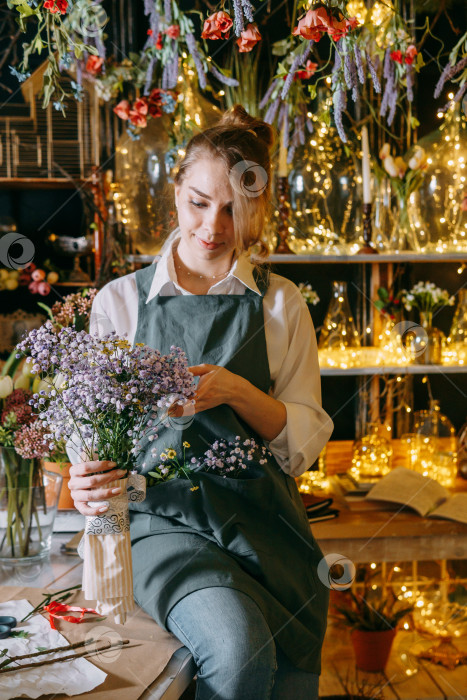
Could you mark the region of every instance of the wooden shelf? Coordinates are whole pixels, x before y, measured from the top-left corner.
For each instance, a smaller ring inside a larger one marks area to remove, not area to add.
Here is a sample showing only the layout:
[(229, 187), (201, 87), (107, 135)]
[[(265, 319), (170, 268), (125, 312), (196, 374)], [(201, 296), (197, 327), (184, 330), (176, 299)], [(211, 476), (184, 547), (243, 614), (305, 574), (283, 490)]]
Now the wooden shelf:
[(467, 373), (467, 366), (447, 365), (436, 365), (432, 364), (426, 365), (417, 364), (404, 366), (381, 366), (369, 367), (337, 368), (321, 367), (320, 372), (321, 376), (355, 376), (374, 375), (397, 374), (458, 374)]
[[(265, 259), (260, 259), (252, 256), (252, 261), (263, 262), (274, 264), (279, 264), (326, 263), (375, 263), (410, 262), (414, 263), (425, 262), (467, 262), (467, 248), (465, 252), (439, 253), (420, 254), (407, 252), (398, 254), (357, 255), (289, 255), (285, 254), (281, 255), (273, 254)], [(131, 263), (149, 264), (159, 257), (158, 255), (133, 254), (125, 257)]]
[(467, 262), (467, 248), (464, 252), (434, 253), (414, 253), (406, 252), (398, 254), (392, 253), (379, 254), (329, 255), (284, 255), (272, 254), (264, 261), (272, 264), (287, 263), (362, 263), (368, 263), (417, 262)]
[(0, 177), (0, 189), (76, 189), (77, 186), (82, 186), (86, 181), (79, 178), (72, 180), (65, 178), (14, 178)]

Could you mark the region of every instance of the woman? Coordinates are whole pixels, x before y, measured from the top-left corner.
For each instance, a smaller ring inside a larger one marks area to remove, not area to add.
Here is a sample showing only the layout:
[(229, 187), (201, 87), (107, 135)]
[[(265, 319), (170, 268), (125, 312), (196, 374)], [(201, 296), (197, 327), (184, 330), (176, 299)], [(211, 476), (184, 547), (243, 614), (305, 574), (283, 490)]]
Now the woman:
[[(332, 433), (332, 421), (322, 409), (315, 334), (308, 310), (296, 286), (283, 277), (258, 271), (249, 261), (248, 249), (259, 240), (270, 200), (270, 150), (273, 134), (270, 126), (251, 117), (238, 105), (214, 127), (192, 137), (174, 182), (179, 228), (170, 239), (157, 263), (107, 284), (95, 298), (90, 329), (96, 334), (114, 331), (167, 353), (174, 344), (186, 351), (193, 374), (199, 377), (194, 415), (171, 419), (170, 426), (160, 430), (156, 446), (158, 454), (170, 447), (181, 453), (183, 443), (190, 445), (186, 456), (201, 456), (215, 439), (255, 438), (273, 453), (265, 465), (252, 464), (246, 479), (227, 479), (211, 474), (199, 474), (199, 490), (193, 492), (188, 481), (177, 479), (150, 489), (144, 503), (133, 505), (131, 526), (135, 599), (159, 624), (172, 632), (191, 650), (198, 667), (196, 699), (250, 700), (317, 698), (320, 651), (326, 623), (327, 590), (315, 573), (322, 555), (312, 535), (293, 476), (303, 473), (314, 461)], [(107, 463), (90, 461), (72, 466), (70, 485), (77, 509), (86, 516), (99, 513), (92, 503), (116, 495), (104, 485), (121, 474)], [(144, 445), (139, 464), (143, 473), (150, 471), (152, 443)]]

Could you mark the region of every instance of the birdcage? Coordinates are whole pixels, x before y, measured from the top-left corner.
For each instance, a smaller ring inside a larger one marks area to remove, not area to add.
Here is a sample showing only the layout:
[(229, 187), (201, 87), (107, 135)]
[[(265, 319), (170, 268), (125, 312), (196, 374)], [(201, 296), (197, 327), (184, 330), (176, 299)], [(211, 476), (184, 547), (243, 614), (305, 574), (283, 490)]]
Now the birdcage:
[[(92, 83), (85, 83), (81, 103), (72, 98), (67, 101), (66, 118), (50, 104), (44, 110), (41, 105), (42, 77), (47, 65), (46, 61), (20, 86), (24, 102), (15, 104), (14, 99), (3, 105), (0, 111), (0, 182), (29, 181), (48, 181), (58, 183), (86, 178), (89, 174), (92, 166), (99, 164), (100, 146), (99, 131), (99, 99)], [(71, 94), (71, 78), (63, 76), (61, 83), (64, 89)]]

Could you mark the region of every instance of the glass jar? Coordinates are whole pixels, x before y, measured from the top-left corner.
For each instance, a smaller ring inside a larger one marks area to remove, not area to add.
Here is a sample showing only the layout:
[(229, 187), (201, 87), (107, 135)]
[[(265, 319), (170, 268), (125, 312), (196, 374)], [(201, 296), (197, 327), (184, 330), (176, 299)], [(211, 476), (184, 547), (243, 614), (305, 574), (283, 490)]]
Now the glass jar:
[(467, 345), (467, 289), (461, 289), (458, 293), (458, 304), (453, 319), (448, 339), (449, 346), (458, 345)]
[(390, 471), (393, 452), (390, 440), (384, 436), (385, 427), (378, 423), (369, 423), (367, 434), (354, 442), (353, 446), (352, 461), (350, 472), (353, 477), (359, 481), (378, 479), (386, 474)]
[(332, 286), (332, 298), (327, 311), (320, 334), (318, 346), (320, 349), (333, 350), (345, 350), (351, 348), (360, 348), (360, 339), (354, 323), (350, 308), (347, 291), (347, 283), (344, 281), (333, 281)]
[(430, 409), (414, 412), (414, 426), (413, 431), (420, 439), (420, 449), (424, 449), (424, 455), (420, 462), (420, 470), (424, 475), (436, 480), (444, 486), (449, 487), (453, 485), (457, 472), (458, 457), (457, 452), (457, 441), (455, 429), (448, 417), (441, 413), (438, 400), (430, 400)]
[(53, 527), (62, 481), (62, 476), (40, 469), (39, 460), (25, 459), (17, 454), (13, 448), (0, 447), (0, 562), (11, 564), (24, 563), (38, 560), (48, 555), (51, 545)]
[(443, 357), (443, 353), (446, 343), (446, 338), (443, 332), (432, 324), (433, 311), (420, 311), (420, 326), (413, 324), (404, 335), (404, 342), (405, 348), (411, 360), (418, 364), (441, 364)]
[(410, 216), (418, 232), (423, 232), (424, 244), (422, 250), (428, 252), (467, 251), (467, 212), (464, 205), (466, 190), (464, 185), (467, 172), (467, 125), (465, 117), (461, 116), (459, 103), (454, 103), (447, 113), (441, 127), (418, 141), (417, 145), (425, 150), (427, 161), (424, 178), (420, 188), (410, 196), (409, 206)]
[(157, 254), (166, 235), (176, 224), (176, 216), (171, 185), (173, 170), (172, 163), (165, 160), (170, 148), (170, 134), (175, 133), (180, 148), (182, 139), (180, 119), (186, 118), (185, 124), (192, 124), (201, 130), (214, 124), (221, 116), (221, 111), (199, 93), (192, 70), (182, 61), (181, 74), (184, 82), (177, 85), (181, 90), (178, 100), (183, 103), (180, 108), (180, 116), (174, 118), (173, 114), (163, 114), (159, 117), (150, 119), (146, 127), (141, 130), (139, 138), (133, 141), (125, 132), (116, 145), (116, 179), (118, 183), (118, 195), (117, 205), (120, 218), (130, 236), (134, 252), (149, 255)]

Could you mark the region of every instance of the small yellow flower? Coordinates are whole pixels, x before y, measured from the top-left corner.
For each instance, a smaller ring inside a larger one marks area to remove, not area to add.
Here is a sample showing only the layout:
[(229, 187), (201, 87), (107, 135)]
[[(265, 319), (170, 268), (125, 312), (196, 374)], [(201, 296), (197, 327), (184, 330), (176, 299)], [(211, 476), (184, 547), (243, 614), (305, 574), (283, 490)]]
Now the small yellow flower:
[(183, 442), (183, 447), (188, 448), (190, 448), (190, 444), (186, 441)]
[(161, 453), (160, 457), (164, 459), (168, 458), (167, 457), (167, 454), (165, 453)]
[(200, 486), (195, 486), (191, 488), (190, 487), (190, 491), (194, 491), (200, 488), (198, 487)]
[(175, 450), (174, 449), (171, 449), (167, 450), (167, 457), (170, 459), (175, 459), (177, 454)]

